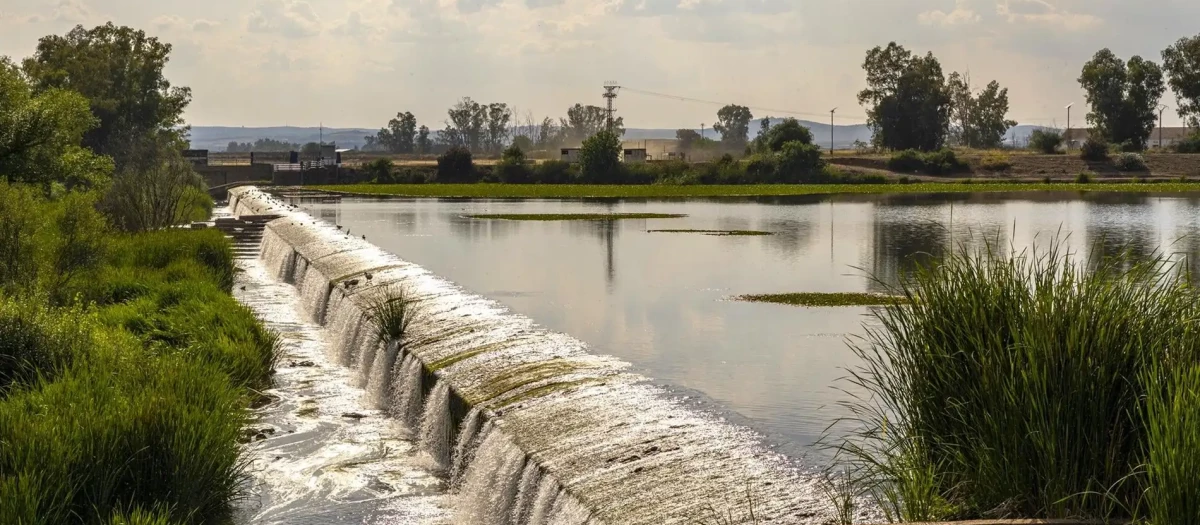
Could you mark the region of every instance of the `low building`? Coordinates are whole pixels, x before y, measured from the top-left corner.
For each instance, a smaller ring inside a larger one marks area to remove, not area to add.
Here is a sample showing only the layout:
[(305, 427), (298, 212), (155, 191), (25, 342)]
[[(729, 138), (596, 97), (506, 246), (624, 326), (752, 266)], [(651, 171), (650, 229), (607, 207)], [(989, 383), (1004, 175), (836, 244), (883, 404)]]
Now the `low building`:
[(581, 152), (581, 148), (562, 148), (561, 151), (560, 160), (565, 162), (576, 163), (580, 161)]
[(647, 161), (647, 150), (643, 148), (638, 149), (623, 149), (623, 162), (628, 163), (643, 163)]

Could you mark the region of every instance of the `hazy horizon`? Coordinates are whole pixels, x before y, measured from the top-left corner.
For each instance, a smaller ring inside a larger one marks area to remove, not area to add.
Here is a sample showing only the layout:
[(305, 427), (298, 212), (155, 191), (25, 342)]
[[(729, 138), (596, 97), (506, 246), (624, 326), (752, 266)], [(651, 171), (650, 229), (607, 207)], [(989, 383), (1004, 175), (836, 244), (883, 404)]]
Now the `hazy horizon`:
[[(481, 102), (507, 102), (518, 116), (561, 117), (573, 103), (601, 105), (602, 84), (609, 79), (638, 90), (801, 113), (754, 110), (755, 117), (786, 117), (828, 123), (828, 109), (838, 106), (837, 125), (863, 124), (865, 112), (855, 98), (866, 82), (860, 66), (867, 49), (894, 40), (916, 52), (933, 51), (946, 71), (968, 71), (979, 87), (994, 79), (1010, 90), (1011, 118), (1023, 124), (1065, 127), (1065, 104), (1073, 102), (1072, 126), (1082, 126), (1088, 108), (1076, 79), (1084, 62), (1105, 46), (1124, 59), (1136, 54), (1161, 63), (1160, 51), (1183, 36), (1195, 36), (1200, 3), (1168, 0), (1147, 10), (1118, 0), (853, 0), (819, 3), (775, 0), (279, 0), (184, 2), (180, 0), (6, 0), (0, 10), (0, 54), (21, 58), (31, 55), (40, 36), (66, 33), (77, 23), (89, 28), (109, 21), (142, 29), (175, 46), (166, 72), (172, 84), (192, 87), (193, 100), (184, 117), (194, 126), (379, 128), (398, 111), (412, 111), (423, 125), (439, 128), (449, 106), (465, 95)], [(623, 92), (615, 105), (629, 128), (711, 127), (718, 105)], [(1165, 113), (1165, 126), (1181, 124), (1173, 109)], [(1174, 94), (1168, 91), (1161, 103), (1175, 108)]]

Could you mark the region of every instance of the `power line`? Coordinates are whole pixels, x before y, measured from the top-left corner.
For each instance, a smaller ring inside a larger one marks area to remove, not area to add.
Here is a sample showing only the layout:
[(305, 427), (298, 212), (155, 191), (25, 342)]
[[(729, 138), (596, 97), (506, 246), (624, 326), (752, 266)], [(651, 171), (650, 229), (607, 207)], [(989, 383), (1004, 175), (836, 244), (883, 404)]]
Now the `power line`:
[[(732, 103), (713, 100), (661, 93), (622, 86), (623, 90), (644, 95), (688, 102), (725, 106)], [(745, 106), (752, 110), (770, 113), (824, 118), (829, 113), (808, 112), (785, 109)], [(1044, 117), (1040, 118), (1034, 118), (1016, 119), (1019, 124), (1031, 124), (1051, 122), (1055, 122), (1055, 117)], [(863, 115), (839, 115), (839, 117), (866, 121), (867, 117)]]
[[(725, 102), (688, 97), (655, 92), (622, 86), (624, 90), (639, 94), (682, 101), (723, 106), (729, 104), (729, 102)], [(824, 118), (828, 113), (819, 113), (773, 108), (746, 106), (749, 109), (771, 113), (785, 114), (812, 117), (819, 117)], [(866, 116), (856, 115), (845, 115), (845, 117), (866, 120)]]

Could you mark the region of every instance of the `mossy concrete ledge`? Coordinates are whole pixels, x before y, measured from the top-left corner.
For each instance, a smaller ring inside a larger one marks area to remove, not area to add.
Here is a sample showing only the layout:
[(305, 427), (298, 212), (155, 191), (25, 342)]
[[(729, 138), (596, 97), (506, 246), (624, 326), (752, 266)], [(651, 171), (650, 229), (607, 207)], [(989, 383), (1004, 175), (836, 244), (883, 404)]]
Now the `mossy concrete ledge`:
[[(583, 343), (567, 335), (550, 331), (490, 300), (468, 292), (426, 270), (284, 204), (255, 188), (231, 189), (231, 204), (236, 214), (285, 213), (266, 226), (261, 253), (265, 263), (299, 287), (306, 308), (333, 333), (335, 350), (343, 365), (357, 369), (368, 393), (383, 383), (384, 390), (416, 387), (427, 402), (433, 393), (450, 391), (447, 410), (451, 450), (486, 425), (491, 433), (479, 446), (469, 470), (489, 469), (486, 488), (491, 494), (516, 492), (514, 507), (530, 504), (528, 490), (511, 490), (531, 483), (558, 486), (588, 523), (627, 524), (681, 524), (707, 520), (713, 509), (743, 517), (748, 510), (744, 498), (729, 497), (751, 491), (757, 523), (823, 523), (833, 514), (815, 478), (801, 475), (801, 465), (767, 449), (758, 434), (689, 407), (662, 388), (628, 371), (628, 362), (589, 353)], [(402, 288), (417, 312), (406, 336), (404, 354), (420, 363), (418, 380), (399, 378), (400, 357), (392, 361), (374, 336), (367, 314), (373, 300)], [(457, 504), (477, 498), (468, 492), (476, 479), (468, 473)], [(383, 406), (398, 417), (406, 417), (402, 406)], [(436, 405), (425, 402), (427, 420)], [(519, 455), (501, 460), (496, 454)]]

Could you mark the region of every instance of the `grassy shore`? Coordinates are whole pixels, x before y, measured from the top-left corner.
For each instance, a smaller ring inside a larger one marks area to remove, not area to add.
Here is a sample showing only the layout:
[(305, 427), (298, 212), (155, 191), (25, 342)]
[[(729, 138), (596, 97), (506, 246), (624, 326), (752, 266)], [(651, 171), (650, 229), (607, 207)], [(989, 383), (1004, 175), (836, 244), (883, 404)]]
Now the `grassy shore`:
[(1171, 193), (1184, 192), (1200, 192), (1200, 183), (1173, 182), (1165, 183), (1091, 183), (993, 182), (972, 183), (948, 182), (903, 184), (811, 184), (789, 185), (572, 185), (472, 184), (368, 184), (315, 186), (310, 188), (328, 191), (367, 196), (472, 198), (668, 198), (790, 196), (837, 194), (947, 193), (1046, 191), (1137, 192)]
[(862, 393), (846, 405), (860, 428), (837, 448), (852, 469), (857, 487), (880, 502), (890, 521), (934, 521), (994, 517), (1092, 519), (1162, 524), (1196, 523), (1200, 516), (1200, 440), (1196, 426), (1200, 416), (1200, 344), (1194, 320), (1200, 315), (1200, 298), (1187, 276), (1161, 258), (1139, 259), (1120, 257), (1083, 262), (1056, 248), (1010, 255), (997, 249), (956, 253), (933, 265), (918, 267), (895, 292), (910, 299), (908, 306), (884, 306), (867, 325), (867, 338), (852, 345), (863, 364), (852, 372), (850, 380)]
[(473, 214), (464, 216), (471, 219), (492, 220), (543, 221), (606, 221), (636, 219), (661, 219), (682, 218), (687, 216), (680, 214), (643, 213), (587, 214)]
[(14, 233), (0, 240), (0, 260), (25, 262), (0, 270), (0, 523), (43, 524), (80, 523), (224, 523), (230, 520), (232, 502), (244, 488), (246, 460), (239, 442), (249, 405), (269, 383), (278, 351), (278, 340), (230, 295), (235, 270), (229, 241), (218, 231), (174, 229), (140, 234), (122, 234), (108, 228), (83, 195), (71, 195), (60, 201), (47, 201), (28, 189), (0, 184), (0, 212), (0, 231)]
[(890, 305), (907, 302), (905, 298), (871, 293), (808, 293), (765, 294), (757, 295), (742, 295), (734, 298), (739, 301), (783, 304), (795, 306), (814, 307), (874, 306)]

